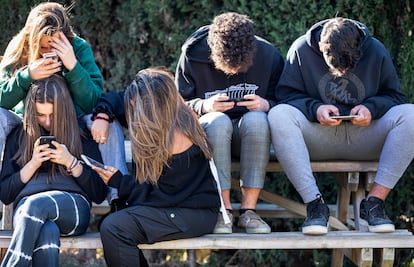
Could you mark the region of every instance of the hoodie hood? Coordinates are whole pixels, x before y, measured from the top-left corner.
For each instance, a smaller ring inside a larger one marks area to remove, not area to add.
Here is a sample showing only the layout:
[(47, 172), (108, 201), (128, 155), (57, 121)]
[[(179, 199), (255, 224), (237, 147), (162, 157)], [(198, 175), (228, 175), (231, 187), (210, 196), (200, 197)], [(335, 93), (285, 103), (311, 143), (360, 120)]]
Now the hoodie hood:
[[(320, 34), (321, 34), (324, 25), (332, 19), (327, 19), (314, 24), (306, 33), (306, 41), (309, 46), (318, 54), (322, 54), (319, 49)], [(347, 19), (356, 25), (360, 32), (362, 37), (361, 38), (360, 44), (361, 48), (361, 51), (363, 54), (370, 44), (372, 38), (367, 27), (363, 24), (360, 22), (351, 19)]]
[(182, 47), (182, 53), (187, 56), (190, 60), (198, 62), (202, 62), (206, 63), (211, 61), (210, 58), (210, 49), (207, 43), (207, 38), (209, 30), (210, 25), (199, 27), (199, 29), (189, 36), (185, 42)]

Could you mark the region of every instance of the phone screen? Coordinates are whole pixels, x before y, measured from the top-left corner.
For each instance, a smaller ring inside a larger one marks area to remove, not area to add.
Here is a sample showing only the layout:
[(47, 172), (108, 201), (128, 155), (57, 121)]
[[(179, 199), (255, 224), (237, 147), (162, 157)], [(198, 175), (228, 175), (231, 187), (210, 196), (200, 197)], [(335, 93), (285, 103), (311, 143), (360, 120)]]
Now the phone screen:
[(91, 167), (94, 166), (98, 167), (102, 169), (105, 169), (105, 165), (87, 156), (82, 154), (81, 157), (87, 165)]

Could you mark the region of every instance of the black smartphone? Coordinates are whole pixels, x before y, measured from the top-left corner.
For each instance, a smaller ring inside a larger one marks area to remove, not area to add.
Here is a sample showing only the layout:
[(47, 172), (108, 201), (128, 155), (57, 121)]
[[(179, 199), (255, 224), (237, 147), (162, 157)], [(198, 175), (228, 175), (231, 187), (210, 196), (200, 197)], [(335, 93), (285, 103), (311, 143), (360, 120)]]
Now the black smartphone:
[(57, 149), (56, 148), (52, 143), (52, 141), (56, 141), (56, 140), (55, 136), (41, 136), (40, 139), (40, 145), (47, 144), (49, 144), (49, 147), (53, 149)]
[(94, 166), (98, 167), (105, 170), (105, 165), (87, 156), (83, 154), (82, 153), (81, 157), (84, 162), (89, 166), (91, 167)]

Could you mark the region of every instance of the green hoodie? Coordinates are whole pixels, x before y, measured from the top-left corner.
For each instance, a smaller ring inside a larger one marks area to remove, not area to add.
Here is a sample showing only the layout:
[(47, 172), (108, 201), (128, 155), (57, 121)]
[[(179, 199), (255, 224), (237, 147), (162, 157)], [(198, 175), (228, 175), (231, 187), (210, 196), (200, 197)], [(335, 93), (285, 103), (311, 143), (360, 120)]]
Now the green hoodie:
[[(77, 62), (74, 68), (70, 71), (64, 68), (61, 73), (67, 82), (74, 102), (78, 117), (84, 115), (91, 113), (98, 99), (103, 91), (103, 78), (99, 69), (94, 60), (94, 56), (90, 45), (82, 38), (75, 36), (72, 43)], [(9, 72), (1, 74), (0, 87), (0, 107), (7, 109), (11, 109), (19, 115), (22, 116), (24, 109), (23, 101), (31, 84), (34, 80), (30, 76), (27, 66), (17, 71), (13, 77)]]

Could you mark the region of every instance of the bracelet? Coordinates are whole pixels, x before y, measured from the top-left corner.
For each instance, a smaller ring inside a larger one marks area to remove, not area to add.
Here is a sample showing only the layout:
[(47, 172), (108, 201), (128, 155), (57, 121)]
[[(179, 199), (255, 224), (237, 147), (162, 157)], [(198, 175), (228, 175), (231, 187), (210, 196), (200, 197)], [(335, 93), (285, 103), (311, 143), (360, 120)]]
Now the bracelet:
[(74, 159), (73, 159), (71, 164), (69, 168), (66, 169), (67, 174), (71, 175), (73, 170), (79, 165), (80, 162), (75, 156)]
[(111, 122), (113, 122), (108, 118), (104, 117), (96, 115), (91, 118), (92, 121), (99, 120), (104, 120), (110, 123)]

